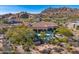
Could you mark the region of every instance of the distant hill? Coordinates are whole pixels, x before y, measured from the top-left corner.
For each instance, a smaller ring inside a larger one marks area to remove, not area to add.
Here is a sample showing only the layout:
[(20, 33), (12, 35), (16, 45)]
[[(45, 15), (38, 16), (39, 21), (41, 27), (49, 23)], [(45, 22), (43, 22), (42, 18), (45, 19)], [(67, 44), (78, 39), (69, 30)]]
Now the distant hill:
[(26, 12), (19, 12), (21, 13), (10, 14), (12, 13), (1, 15), (0, 14), (0, 18), (5, 19), (11, 19), (24, 18), (29, 18), (29, 14)]
[(75, 8), (71, 8), (64, 7), (60, 8), (48, 8), (44, 10), (40, 13), (42, 17), (52, 17), (50, 18), (55, 17), (60, 17), (73, 16), (79, 16), (79, 9)]
[(13, 18), (17, 19), (21, 18), (25, 18), (29, 19), (29, 18), (35, 21), (36, 19), (36, 21), (41, 20), (39, 21), (43, 20), (47, 20), (45, 19), (47, 18), (51, 19), (49, 18), (53, 19), (57, 18), (58, 21), (60, 18), (64, 19), (68, 19), (66, 20), (70, 19), (79, 18), (79, 9), (75, 8), (71, 8), (63, 7), (61, 8), (48, 8), (42, 11), (40, 12), (42, 13), (37, 14), (33, 14), (26, 12), (22, 12), (13, 14), (9, 13), (9, 14), (0, 15), (0, 18), (5, 19), (13, 19)]

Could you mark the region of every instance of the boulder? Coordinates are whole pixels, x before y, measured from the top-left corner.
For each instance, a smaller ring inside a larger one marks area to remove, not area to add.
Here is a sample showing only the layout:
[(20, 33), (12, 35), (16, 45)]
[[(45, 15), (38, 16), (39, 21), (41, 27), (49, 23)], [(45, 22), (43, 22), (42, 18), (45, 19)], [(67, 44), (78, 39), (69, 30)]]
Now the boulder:
[(53, 48), (56, 52), (60, 53), (61, 52), (65, 50), (61, 47), (55, 47)]
[(62, 47), (66, 48), (67, 44), (62, 42), (62, 43), (57, 44)]
[(40, 54), (40, 52), (36, 50), (32, 49), (31, 50), (31, 54)]
[(52, 50), (51, 50), (50, 54), (57, 54), (57, 51), (56, 53), (54, 49)]
[(43, 49), (45, 50), (41, 51), (41, 53), (46, 54), (50, 54), (50, 53), (52, 49), (50, 48), (46, 48), (48, 49)]
[(0, 43), (0, 51), (4, 50), (3, 49), (3, 43)]
[(65, 48), (64, 51), (61, 51), (60, 54), (68, 54), (68, 52)]
[(74, 47), (72, 51), (73, 54), (79, 54), (79, 47)]
[(24, 50), (21, 44), (20, 46), (16, 46), (16, 52), (19, 53), (23, 54), (24, 52)]

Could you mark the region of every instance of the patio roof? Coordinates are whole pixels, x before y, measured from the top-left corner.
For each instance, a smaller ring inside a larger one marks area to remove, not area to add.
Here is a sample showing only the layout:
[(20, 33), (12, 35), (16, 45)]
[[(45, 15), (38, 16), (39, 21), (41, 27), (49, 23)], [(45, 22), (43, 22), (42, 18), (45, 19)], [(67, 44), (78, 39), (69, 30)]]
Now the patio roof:
[[(50, 22), (41, 21), (41, 22), (27, 23), (29, 22), (23, 23), (26, 25), (24, 26), (28, 26), (32, 27), (34, 29), (43, 29), (54, 28), (58, 26), (56, 23)], [(30, 26), (30, 25), (31, 25), (32, 26)]]
[(42, 22), (33, 23), (32, 26), (33, 29), (43, 29), (54, 28), (58, 26), (58, 25), (52, 22), (48, 22), (40, 21)]

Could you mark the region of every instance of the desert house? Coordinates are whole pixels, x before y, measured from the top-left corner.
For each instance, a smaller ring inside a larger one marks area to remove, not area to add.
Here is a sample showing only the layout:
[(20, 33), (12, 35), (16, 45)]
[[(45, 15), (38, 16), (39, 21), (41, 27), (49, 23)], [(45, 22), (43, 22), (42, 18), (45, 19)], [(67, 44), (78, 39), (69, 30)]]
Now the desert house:
[(41, 33), (42, 32), (46, 33), (45, 34), (45, 38), (43, 39), (50, 40), (48, 39), (53, 39), (55, 29), (59, 26), (55, 23), (51, 22), (39, 21), (41, 22), (37, 22), (31, 23), (26, 22), (25, 25), (32, 28), (35, 32), (36, 33), (36, 37), (34, 38), (39, 39), (40, 39)]

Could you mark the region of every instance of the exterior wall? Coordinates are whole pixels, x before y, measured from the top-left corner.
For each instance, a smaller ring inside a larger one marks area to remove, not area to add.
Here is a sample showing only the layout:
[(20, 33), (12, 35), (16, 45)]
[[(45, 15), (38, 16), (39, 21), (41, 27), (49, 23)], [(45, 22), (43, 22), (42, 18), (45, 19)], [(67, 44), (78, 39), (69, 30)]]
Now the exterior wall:
[(71, 23), (66, 26), (70, 29), (74, 29), (75, 28), (75, 24), (73, 23)]
[(67, 23), (67, 28), (71, 30), (75, 30), (73, 31), (77, 30), (77, 26), (79, 26), (77, 23), (69, 23), (68, 25)]
[(68, 29), (72, 30), (73, 36), (74, 34), (76, 38), (79, 38), (79, 29), (78, 31), (77, 26), (79, 26), (79, 22), (75, 23), (70, 23), (67, 25)]

